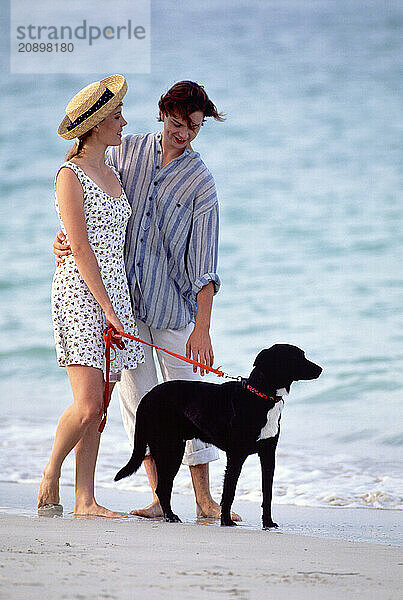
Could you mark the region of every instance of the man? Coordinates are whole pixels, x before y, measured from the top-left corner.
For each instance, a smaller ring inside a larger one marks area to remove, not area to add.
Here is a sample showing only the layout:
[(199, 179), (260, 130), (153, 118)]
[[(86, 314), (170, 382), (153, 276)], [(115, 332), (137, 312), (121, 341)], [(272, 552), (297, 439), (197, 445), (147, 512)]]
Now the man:
[[(174, 85), (159, 101), (159, 120), (163, 122), (163, 133), (125, 136), (120, 147), (109, 149), (109, 162), (120, 171), (122, 182), (133, 211), (127, 230), (125, 249), (125, 261), (133, 309), (141, 339), (211, 366), (214, 360), (212, 345), (209, 333), (213, 296), (219, 289), (220, 281), (216, 272), (218, 239), (218, 204), (213, 177), (199, 156), (191, 146), (206, 118), (211, 117), (221, 122), (223, 118), (200, 85), (190, 81), (183, 81)], [(151, 349), (144, 345), (146, 360), (133, 371), (124, 371), (118, 387), (123, 421), (129, 440), (133, 442), (136, 410), (141, 398), (159, 382)], [(220, 517), (220, 507), (210, 495), (208, 462), (219, 458), (216, 447), (192, 439), (187, 444), (183, 463), (189, 465), (196, 498), (198, 516)], [(164, 380), (181, 379), (200, 379), (196, 368), (157, 350), (157, 355)], [(131, 513), (146, 517), (162, 516), (162, 511), (155, 490), (157, 483), (155, 464), (151, 456), (146, 456), (144, 463), (153, 493), (153, 501), (149, 506)], [(55, 243), (55, 248), (66, 248)]]

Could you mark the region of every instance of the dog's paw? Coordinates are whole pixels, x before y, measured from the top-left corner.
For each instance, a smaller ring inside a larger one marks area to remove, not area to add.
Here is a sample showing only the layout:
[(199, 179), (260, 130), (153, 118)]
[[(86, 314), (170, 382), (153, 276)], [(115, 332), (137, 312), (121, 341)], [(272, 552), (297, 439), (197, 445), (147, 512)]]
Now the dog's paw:
[(229, 527), (233, 527), (237, 526), (237, 523), (231, 519), (221, 519), (221, 526)]
[(263, 525), (262, 529), (265, 530), (269, 530), (274, 528), (278, 528), (279, 526), (278, 524), (273, 521), (271, 521), (269, 522), (263, 523)]
[(182, 522), (180, 518), (176, 515), (173, 513), (170, 515), (164, 515), (164, 518), (165, 522), (174, 523), (180, 523)]

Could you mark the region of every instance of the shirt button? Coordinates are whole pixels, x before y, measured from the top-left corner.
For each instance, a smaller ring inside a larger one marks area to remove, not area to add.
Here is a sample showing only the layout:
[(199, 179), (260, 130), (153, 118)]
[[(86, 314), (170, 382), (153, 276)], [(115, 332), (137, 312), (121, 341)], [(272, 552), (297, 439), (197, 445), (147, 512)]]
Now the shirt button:
[(147, 211), (146, 216), (150, 216), (150, 212), (148, 212)]
[(140, 267), (141, 265), (140, 261), (139, 263), (138, 261), (137, 266)]
[(156, 167), (156, 169), (159, 169), (160, 168), (158, 164)]
[(158, 183), (157, 181), (154, 181), (154, 184), (155, 186), (159, 184)]
[(142, 238), (141, 237), (140, 242), (143, 242), (144, 240), (144, 238)]
[(149, 197), (149, 201), (152, 201), (152, 197)]

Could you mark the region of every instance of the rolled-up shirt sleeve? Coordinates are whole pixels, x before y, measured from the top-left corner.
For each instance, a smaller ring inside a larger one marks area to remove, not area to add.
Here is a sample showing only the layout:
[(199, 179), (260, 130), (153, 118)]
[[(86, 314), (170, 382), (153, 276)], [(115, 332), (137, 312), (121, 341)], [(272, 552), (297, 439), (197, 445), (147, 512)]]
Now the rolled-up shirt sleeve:
[(210, 282), (214, 282), (214, 295), (218, 292), (221, 282), (217, 272), (218, 246), (219, 230), (219, 210), (217, 197), (213, 178), (212, 177), (205, 184), (197, 196), (195, 201), (194, 218), (188, 250), (187, 263), (188, 272), (192, 287), (192, 294), (194, 301), (200, 290)]

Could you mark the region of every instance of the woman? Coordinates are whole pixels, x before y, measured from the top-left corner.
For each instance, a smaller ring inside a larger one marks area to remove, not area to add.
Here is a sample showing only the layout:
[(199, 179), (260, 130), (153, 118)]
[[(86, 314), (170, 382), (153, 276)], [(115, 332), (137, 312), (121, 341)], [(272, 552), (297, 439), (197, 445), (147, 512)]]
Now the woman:
[[(100, 436), (98, 429), (101, 419), (104, 379), (104, 352), (103, 331), (106, 326), (136, 335), (137, 331), (132, 312), (123, 259), (125, 232), (131, 209), (121, 185), (118, 172), (105, 164), (105, 151), (109, 145), (120, 145), (122, 128), (127, 124), (122, 115), (122, 100), (127, 90), (127, 84), (123, 76), (115, 75), (86, 86), (67, 105), (65, 118), (57, 131), (64, 139), (79, 138), (56, 175), (56, 207), (63, 231), (69, 240), (72, 252), (56, 270), (52, 288), (52, 308), (58, 364), (66, 368), (73, 394), (73, 404), (67, 408), (60, 418), (49, 463), (45, 468), (38, 496), (38, 511), (40, 515), (61, 514), (63, 509), (59, 502), (59, 482), (61, 467), (66, 456), (74, 447), (76, 458), (75, 514), (113, 517), (122, 516), (99, 505), (94, 498), (94, 476)], [(122, 368), (135, 368), (144, 358), (142, 347), (136, 342), (128, 342), (126, 347), (111, 365), (111, 380), (117, 381)], [(121, 343), (121, 337), (115, 334), (115, 340)]]

